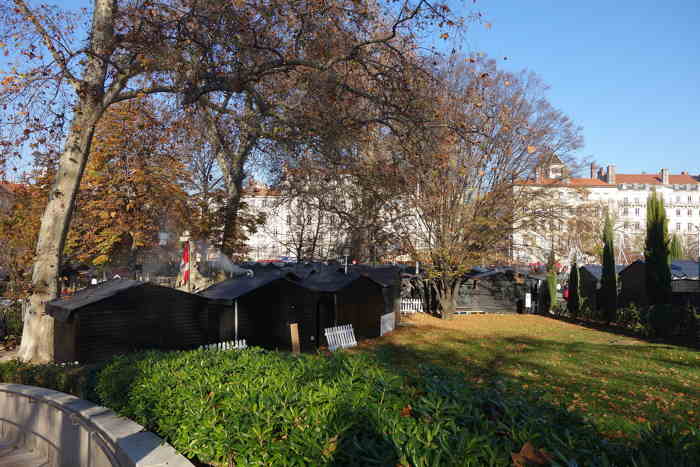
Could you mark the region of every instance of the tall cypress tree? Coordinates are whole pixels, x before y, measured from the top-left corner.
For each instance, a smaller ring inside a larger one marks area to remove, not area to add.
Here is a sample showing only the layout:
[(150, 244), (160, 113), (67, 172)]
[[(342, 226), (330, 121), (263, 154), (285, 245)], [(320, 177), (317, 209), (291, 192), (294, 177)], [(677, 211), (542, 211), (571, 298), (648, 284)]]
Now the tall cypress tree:
[(568, 290), (569, 296), (567, 306), (570, 316), (576, 318), (579, 314), (581, 305), (580, 288), (580, 283), (578, 267), (576, 261), (571, 264), (571, 269), (569, 277)]
[(683, 255), (683, 249), (678, 235), (674, 234), (671, 237), (669, 247), (669, 261), (673, 261), (675, 260), (682, 259)]
[(557, 281), (556, 262), (554, 250), (551, 250), (548, 260), (547, 267), (547, 280), (548, 302), (548, 308), (544, 311), (552, 311), (556, 307), (557, 303)]
[(672, 294), (670, 269), (669, 265), (670, 259), (667, 220), (662, 196), (653, 192), (647, 200), (647, 226), (645, 248), (645, 258), (646, 288), (650, 305), (670, 304)]
[(603, 257), (601, 285), (601, 294), (603, 314), (604, 320), (608, 323), (615, 320), (617, 309), (617, 281), (615, 268), (613, 226), (609, 213), (606, 213), (603, 235)]

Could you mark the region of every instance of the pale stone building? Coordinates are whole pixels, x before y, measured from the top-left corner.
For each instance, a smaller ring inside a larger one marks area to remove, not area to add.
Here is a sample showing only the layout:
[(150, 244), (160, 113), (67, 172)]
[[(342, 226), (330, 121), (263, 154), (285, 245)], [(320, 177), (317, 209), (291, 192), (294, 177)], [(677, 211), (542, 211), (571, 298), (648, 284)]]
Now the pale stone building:
[[(646, 227), (646, 200), (653, 191), (662, 195), (665, 203), (668, 220), (669, 233), (678, 235), (687, 252), (696, 257), (700, 246), (700, 177), (685, 172), (670, 174), (668, 169), (662, 169), (657, 173), (622, 174), (616, 172), (615, 166), (611, 165), (603, 169), (592, 164), (587, 178), (568, 177), (565, 165), (556, 157), (539, 170), (536, 179), (520, 185), (529, 189), (547, 190), (553, 203), (560, 202), (561, 217), (542, 228), (526, 222), (518, 224), (513, 235), (513, 260), (522, 263), (541, 262), (554, 246), (558, 258), (570, 261), (577, 253), (581, 260), (593, 260), (585, 257), (582, 239), (588, 235), (600, 235), (605, 209), (613, 214), (616, 245), (619, 251), (618, 262), (625, 262), (624, 254), (641, 253)], [(582, 223), (579, 231), (569, 231), (574, 219)]]
[(338, 251), (343, 239), (337, 228), (339, 223), (336, 217), (300, 200), (283, 197), (278, 191), (272, 189), (261, 183), (253, 181), (245, 189), (242, 201), (246, 203), (252, 212), (265, 214), (266, 221), (258, 230), (249, 237), (247, 244), (250, 250), (248, 256), (255, 261), (294, 261), (298, 258), (319, 260), (334, 259), (340, 255)]

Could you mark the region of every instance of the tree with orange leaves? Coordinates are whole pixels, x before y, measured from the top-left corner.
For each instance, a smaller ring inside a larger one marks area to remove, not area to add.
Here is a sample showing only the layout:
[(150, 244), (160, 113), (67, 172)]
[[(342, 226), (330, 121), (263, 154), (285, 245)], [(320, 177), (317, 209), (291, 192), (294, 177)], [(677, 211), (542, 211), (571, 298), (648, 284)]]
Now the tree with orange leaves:
[(159, 231), (169, 231), (176, 234), (183, 231), (187, 209), (187, 194), (183, 186), (186, 178), (185, 156), (178, 145), (176, 122), (170, 121), (168, 115), (159, 111), (154, 104), (143, 98), (115, 105), (104, 116), (97, 127), (94, 142), (76, 203), (76, 211), (66, 247), (66, 254), (82, 262), (94, 265), (132, 266), (137, 263), (139, 254), (157, 245)]

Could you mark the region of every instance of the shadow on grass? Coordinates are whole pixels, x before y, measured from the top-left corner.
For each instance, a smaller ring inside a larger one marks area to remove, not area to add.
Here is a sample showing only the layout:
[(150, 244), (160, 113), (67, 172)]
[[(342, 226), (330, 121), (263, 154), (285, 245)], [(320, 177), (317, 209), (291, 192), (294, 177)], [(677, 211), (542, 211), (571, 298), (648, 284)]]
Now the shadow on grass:
[(625, 327), (614, 324), (608, 324), (598, 321), (592, 321), (583, 319), (560, 316), (541, 316), (544, 318), (570, 323), (593, 330), (614, 334), (637, 339), (650, 343), (659, 344), (663, 344), (686, 347), (692, 349), (700, 349), (700, 339), (694, 336), (688, 336), (658, 337), (653, 338), (645, 337)]
[(591, 416), (607, 430), (625, 427), (637, 430), (643, 428), (643, 420), (692, 426), (698, 422), (697, 414), (700, 410), (700, 389), (697, 384), (700, 359), (680, 361), (668, 357), (664, 351), (675, 348), (656, 345), (634, 345), (591, 343), (578, 341), (570, 342), (521, 336), (502, 337), (485, 340), (455, 338), (455, 333), (443, 333), (433, 346), (427, 346), (425, 342), (415, 345), (400, 345), (377, 341), (374, 347), (361, 348), (362, 352), (373, 353), (389, 367), (402, 368), (408, 373), (422, 362), (461, 372), (470, 381), (490, 385), (503, 381), (509, 382), (509, 388), (517, 394), (527, 393), (530, 389), (539, 388), (551, 399), (568, 406), (573, 403), (575, 408), (583, 401)]

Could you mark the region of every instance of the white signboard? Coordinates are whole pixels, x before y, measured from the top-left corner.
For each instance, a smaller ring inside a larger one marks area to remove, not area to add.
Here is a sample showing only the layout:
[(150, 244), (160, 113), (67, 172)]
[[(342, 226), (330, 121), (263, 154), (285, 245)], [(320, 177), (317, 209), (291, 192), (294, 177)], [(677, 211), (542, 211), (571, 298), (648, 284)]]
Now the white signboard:
[(395, 326), (395, 313), (391, 312), (393, 313), (388, 313), (381, 316), (380, 331), (380, 335), (384, 335), (394, 330)]
[(525, 296), (525, 308), (531, 308), (532, 304), (532, 300), (531, 293), (526, 293)]

